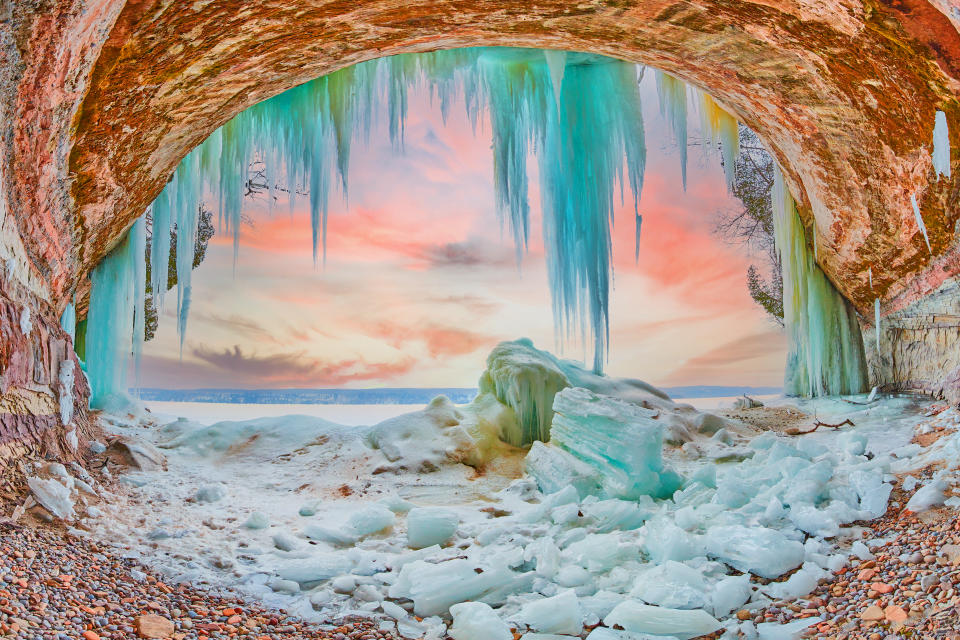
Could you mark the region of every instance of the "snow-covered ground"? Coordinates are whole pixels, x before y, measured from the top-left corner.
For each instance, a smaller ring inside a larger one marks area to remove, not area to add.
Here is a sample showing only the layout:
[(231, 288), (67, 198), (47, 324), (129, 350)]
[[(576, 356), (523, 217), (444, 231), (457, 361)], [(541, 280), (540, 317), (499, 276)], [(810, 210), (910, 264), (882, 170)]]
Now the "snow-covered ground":
[(245, 420), (264, 417), (280, 417), (290, 415), (306, 415), (345, 425), (371, 425), (393, 417), (421, 409), (423, 405), (405, 405), (373, 404), (369, 405), (347, 404), (242, 404), (195, 402), (146, 401), (146, 408), (155, 414), (158, 420), (173, 419), (183, 417), (201, 424), (207, 425), (226, 420)]
[[(599, 379), (521, 345), (490, 360), (486, 376), (519, 376), (511, 406), (499, 401), (506, 379), (493, 380), (475, 404), (457, 407), (441, 399), (420, 410), (368, 427), (339, 425), (311, 416), (287, 416), (207, 425), (191, 420), (109, 419), (115, 433), (147, 439), (167, 455), (168, 469), (122, 475), (130, 489), (105, 507), (106, 514), (83, 522), (99, 537), (140, 556), (176, 580), (190, 580), (239, 591), (310, 619), (331, 619), (354, 611), (378, 617), (405, 636), (465, 640), (510, 640), (509, 627), (576, 637), (598, 623), (589, 640), (640, 639), (609, 627), (682, 640), (726, 627), (732, 637), (788, 638), (801, 630), (737, 621), (734, 612), (809, 593), (821, 577), (845, 564), (863, 531), (853, 524), (885, 513), (893, 476), (939, 458), (956, 457), (960, 437), (943, 437), (928, 450), (910, 442), (932, 403), (911, 397), (857, 398), (797, 402), (782, 398), (769, 404), (797, 406), (810, 416), (802, 426), (851, 420), (855, 425), (798, 436), (781, 435), (671, 402), (640, 383)], [(561, 378), (582, 385), (543, 394), (553, 408), (551, 443), (513, 448), (495, 436), (519, 432), (517, 415), (543, 413), (542, 393)], [(941, 476), (917, 491), (918, 503), (941, 503), (953, 477)], [(936, 419), (956, 424), (956, 412), (949, 409)], [(869, 549), (858, 541), (852, 552), (862, 557)]]

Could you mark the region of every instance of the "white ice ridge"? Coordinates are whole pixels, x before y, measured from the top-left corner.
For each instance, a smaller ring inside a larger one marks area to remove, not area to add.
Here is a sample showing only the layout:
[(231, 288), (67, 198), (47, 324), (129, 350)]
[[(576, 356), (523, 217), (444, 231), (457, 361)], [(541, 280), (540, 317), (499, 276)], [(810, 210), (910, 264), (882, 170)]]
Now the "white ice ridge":
[(938, 177), (942, 175), (950, 178), (951, 174), (949, 130), (946, 115), (943, 111), (937, 110), (935, 116), (935, 123), (933, 135), (933, 147), (932, 160), (934, 169)]

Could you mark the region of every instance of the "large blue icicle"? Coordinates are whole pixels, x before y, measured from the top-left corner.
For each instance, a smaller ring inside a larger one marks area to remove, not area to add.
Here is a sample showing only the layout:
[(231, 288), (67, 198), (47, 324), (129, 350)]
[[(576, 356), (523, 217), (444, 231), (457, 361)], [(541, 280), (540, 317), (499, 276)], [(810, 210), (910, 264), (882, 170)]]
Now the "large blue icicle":
[(135, 280), (138, 275), (137, 263), (143, 261), (143, 254), (136, 252), (141, 248), (138, 238), (142, 238), (144, 221), (140, 218), (117, 246), (91, 272), (91, 285), (90, 302), (86, 326), (86, 364), (91, 387), (90, 406), (97, 409), (123, 409), (131, 402), (127, 390), (127, 371), (134, 338), (134, 322)]
[(780, 170), (775, 168), (772, 198), (775, 241), (782, 262), (784, 320), (789, 342), (784, 387), (787, 395), (817, 396), (857, 393), (867, 390), (866, 363), (862, 338), (854, 309), (840, 294), (818, 266), (806, 241), (805, 233), (793, 199), (786, 187)]

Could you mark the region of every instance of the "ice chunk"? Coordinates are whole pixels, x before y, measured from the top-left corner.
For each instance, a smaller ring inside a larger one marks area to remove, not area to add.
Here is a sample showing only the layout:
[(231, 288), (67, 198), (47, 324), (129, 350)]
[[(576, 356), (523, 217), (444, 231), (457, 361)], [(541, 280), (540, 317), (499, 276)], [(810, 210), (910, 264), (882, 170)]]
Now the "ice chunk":
[(759, 640), (796, 640), (809, 627), (822, 621), (821, 617), (811, 617), (797, 620), (784, 624), (773, 622), (757, 624), (757, 629)]
[(251, 529), (266, 529), (269, 525), (269, 520), (267, 516), (261, 512), (253, 512), (244, 523), (244, 527)]
[(724, 617), (739, 608), (749, 600), (752, 594), (749, 574), (744, 574), (739, 576), (729, 576), (716, 583), (712, 595), (712, 607), (715, 616)]
[(942, 474), (938, 474), (916, 491), (907, 503), (906, 508), (908, 510), (917, 513), (930, 509), (931, 507), (943, 504), (945, 499), (945, 490), (950, 486)]
[(706, 549), (702, 536), (686, 532), (667, 518), (659, 516), (652, 519), (644, 526), (643, 530), (646, 534), (643, 544), (645, 550), (654, 562), (661, 563), (669, 560), (682, 561), (705, 555)]
[(591, 631), (586, 640), (678, 640), (676, 636), (658, 635), (654, 636), (646, 633), (637, 633), (604, 627), (597, 627)]
[(535, 479), (542, 493), (554, 493), (568, 486), (574, 487), (582, 498), (599, 493), (601, 477), (599, 472), (593, 467), (565, 450), (536, 441), (532, 445), (524, 461), (524, 470)]
[(627, 600), (616, 607), (603, 621), (608, 626), (618, 626), (628, 631), (661, 635), (671, 635), (681, 640), (688, 640), (695, 637), (708, 634), (720, 629), (722, 625), (718, 621), (703, 610), (684, 610), (653, 606)]
[(915, 218), (915, 221), (924, 238), (929, 253), (933, 254), (929, 239), (927, 230), (918, 205), (915, 194), (911, 194), (911, 203)]
[(569, 381), (553, 357), (535, 348), (529, 339), (521, 339), (516, 341), (499, 343), (487, 357), (487, 368), (480, 378), (479, 389), (481, 393), (491, 393), (502, 403), (512, 408), (516, 415), (516, 429), (512, 432), (502, 434), (505, 441), (518, 447), (537, 441), (545, 442), (550, 440), (551, 423), (553, 415), (554, 396), (561, 390), (569, 386)]
[(407, 517), (407, 528), (408, 546), (415, 549), (419, 549), (435, 545), (442, 545), (449, 541), (456, 533), (459, 522), (459, 518), (456, 513), (451, 510), (439, 507), (418, 507), (411, 510)]
[(534, 561), (536, 574), (547, 579), (553, 578), (559, 569), (560, 565), (560, 551), (554, 541), (548, 537), (541, 537), (530, 543), (524, 550), (524, 561)]
[(663, 426), (652, 418), (653, 411), (581, 388), (569, 388), (557, 394), (554, 403), (554, 417), (551, 429), (551, 445), (565, 450), (593, 467), (600, 473), (602, 493), (609, 497), (636, 499), (642, 496), (667, 497), (681, 486), (681, 477), (664, 466), (662, 459)]
[(450, 607), (450, 613), (453, 619), (453, 623), (449, 630), (449, 636), (455, 640), (513, 640), (514, 636), (509, 627), (496, 613), (489, 605), (479, 602), (464, 602)]
[(740, 571), (749, 572), (765, 578), (775, 578), (801, 565), (805, 556), (803, 544), (789, 539), (778, 531), (764, 527), (748, 527), (736, 525), (710, 527), (705, 537), (707, 553)]
[(869, 512), (872, 517), (879, 517), (886, 512), (889, 498), (893, 485), (883, 482), (883, 474), (878, 471), (853, 471), (849, 477), (849, 483), (856, 493), (859, 499), (859, 509)]
[(314, 553), (307, 558), (293, 559), (285, 562), (278, 567), (277, 572), (280, 578), (297, 582), (303, 589), (311, 588), (319, 583), (349, 572), (353, 566), (347, 555), (340, 553)]
[(635, 544), (630, 544), (621, 540), (617, 534), (588, 534), (581, 539), (568, 545), (563, 551), (563, 557), (571, 560), (593, 572), (603, 572), (608, 571), (626, 561), (638, 559), (640, 551)]
[(491, 565), (480, 565), (465, 559), (455, 559), (437, 564), (433, 564), (418, 560), (404, 565), (395, 583), (390, 587), (389, 594), (391, 598), (408, 598), (414, 601), (414, 612), (419, 616), (441, 615), (446, 613), (452, 605), (470, 600), (480, 600), (488, 593), (507, 588), (518, 583), (523, 576), (512, 571), (502, 563)]
[(38, 503), (55, 517), (63, 519), (74, 518), (74, 503), (70, 496), (70, 490), (63, 484), (54, 479), (46, 479), (35, 477), (28, 477), (27, 482), (32, 494)]
[(223, 487), (219, 485), (209, 485), (199, 488), (194, 495), (194, 501), (201, 503), (212, 503), (221, 500), (225, 495), (225, 491)]
[(811, 593), (816, 587), (819, 580), (828, 577), (828, 573), (814, 564), (808, 562), (803, 564), (803, 568), (793, 574), (785, 582), (773, 582), (761, 588), (762, 591), (776, 600), (794, 599)]
[(670, 560), (642, 571), (637, 577), (629, 596), (650, 604), (677, 609), (700, 609), (706, 607), (708, 591), (706, 584), (700, 572), (679, 562)]
[(545, 633), (579, 635), (582, 630), (582, 614), (578, 599), (573, 590), (566, 590), (555, 596), (526, 603), (514, 618), (523, 623), (533, 630)]
[(296, 549), (300, 546), (299, 540), (287, 532), (281, 531), (274, 535), (272, 539), (275, 547), (283, 551), (292, 551)]
[(393, 526), (395, 519), (394, 513), (385, 506), (377, 505), (370, 505), (351, 515), (347, 523), (347, 527), (356, 537), (361, 538), (376, 533)]
[(629, 501), (616, 499), (604, 500), (584, 504), (580, 506), (580, 512), (594, 523), (596, 531), (604, 533), (614, 530), (631, 530), (640, 527), (644, 522), (655, 510), (653, 502), (648, 496), (642, 496), (647, 500)]

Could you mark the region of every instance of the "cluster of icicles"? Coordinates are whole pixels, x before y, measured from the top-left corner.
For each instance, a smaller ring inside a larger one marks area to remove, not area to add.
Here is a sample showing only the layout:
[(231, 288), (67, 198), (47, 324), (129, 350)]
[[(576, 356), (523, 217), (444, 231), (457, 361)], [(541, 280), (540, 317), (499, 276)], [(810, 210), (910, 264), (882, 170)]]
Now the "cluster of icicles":
[[(332, 190), (348, 193), (349, 151), (355, 139), (368, 139), (376, 118), (387, 117), (392, 142), (401, 149), (411, 87), (427, 86), (445, 118), (456, 99), (462, 101), (476, 131), (485, 113), (492, 135), (494, 182), (499, 217), (515, 241), (519, 261), (529, 242), (528, 156), (538, 159), (544, 241), (557, 335), (574, 335), (594, 344), (594, 370), (601, 371), (609, 345), (608, 307), (611, 286), (611, 227), (616, 198), (628, 188), (634, 203), (638, 252), (641, 217), (637, 209), (644, 178), (646, 153), (639, 84), (644, 68), (629, 63), (592, 55), (494, 47), (399, 55), (356, 65), (304, 84), (241, 112), (185, 157), (152, 206), (151, 283), (160, 310), (170, 256), (170, 228), (177, 227), (177, 323), (182, 350), (190, 304), (192, 257), (200, 202), (213, 197), (218, 202), (220, 227), (233, 234), (236, 261), (248, 167), (256, 159), (274, 173), (267, 181), (274, 202), (274, 185), (285, 185), (292, 210), (298, 192), (308, 192), (316, 261), (325, 250), (326, 220)], [(108, 407), (116, 396), (126, 396), (129, 359), (139, 360), (143, 337), (145, 220), (138, 220), (122, 242), (92, 273), (91, 301), (86, 325), (86, 366), (92, 387), (91, 406)], [(688, 97), (692, 92), (699, 105), (703, 134), (720, 144), (728, 186), (733, 180), (738, 155), (738, 121), (717, 105), (711, 97), (662, 72), (656, 78), (661, 111), (671, 126), (679, 148), (684, 187), (686, 184)], [(809, 367), (808, 379), (795, 390), (804, 394), (845, 393), (864, 385), (862, 357), (840, 365), (841, 373), (818, 373), (824, 367), (837, 371), (824, 353), (838, 350), (837, 341), (859, 343), (859, 329), (854, 336), (822, 329), (812, 341), (805, 327), (823, 324), (813, 320), (787, 323), (798, 346), (792, 349), (814, 357), (823, 366)], [(819, 304), (827, 313), (841, 313), (843, 320), (826, 324), (846, 328), (851, 311), (822, 274), (821, 292), (790, 307), (794, 315), (813, 317)], [(777, 197), (783, 203), (781, 218), (790, 219), (786, 232), (804, 257), (804, 267), (783, 275), (803, 279), (819, 269), (807, 252), (803, 229), (787, 191)]]

